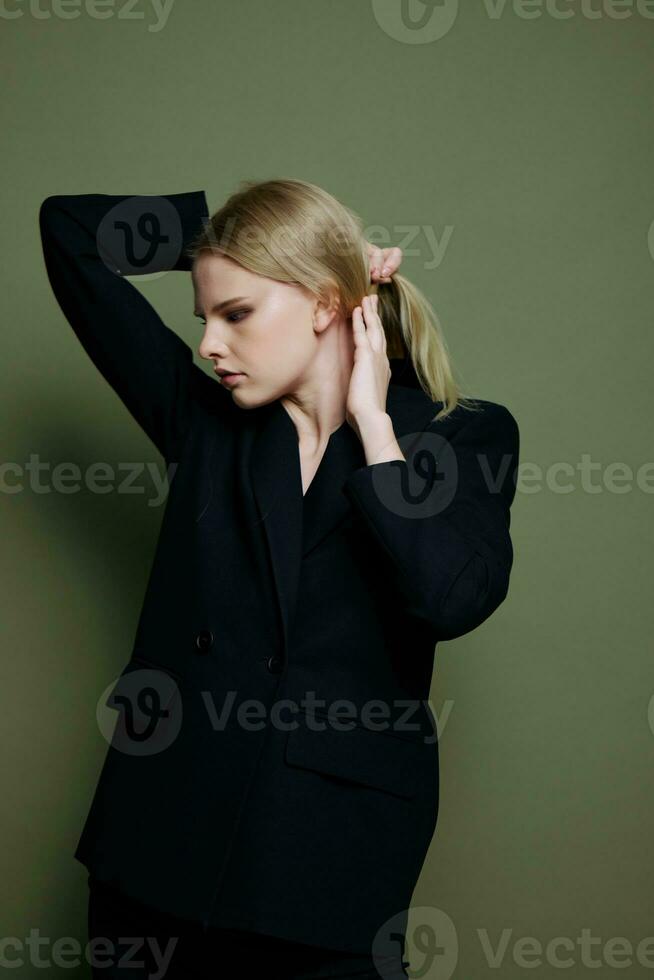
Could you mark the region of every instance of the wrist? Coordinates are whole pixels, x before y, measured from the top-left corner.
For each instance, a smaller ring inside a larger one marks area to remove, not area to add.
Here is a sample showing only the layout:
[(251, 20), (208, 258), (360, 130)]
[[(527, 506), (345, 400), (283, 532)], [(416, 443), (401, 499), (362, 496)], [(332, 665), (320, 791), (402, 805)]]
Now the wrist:
[(392, 429), (392, 421), (390, 415), (383, 411), (377, 410), (356, 414), (355, 420), (357, 426), (362, 435), (364, 432), (371, 433)]
[(367, 465), (404, 458), (396, 439), (391, 417), (385, 412), (375, 412), (355, 417), (355, 421), (360, 439), (363, 445)]

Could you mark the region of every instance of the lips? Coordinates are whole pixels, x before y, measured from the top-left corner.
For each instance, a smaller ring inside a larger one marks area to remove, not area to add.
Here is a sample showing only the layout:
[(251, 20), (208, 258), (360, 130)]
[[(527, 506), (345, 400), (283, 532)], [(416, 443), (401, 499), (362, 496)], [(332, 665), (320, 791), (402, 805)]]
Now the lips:
[(242, 372), (232, 372), (226, 371), (222, 370), (214, 372), (218, 375), (219, 379), (222, 383), (229, 384), (233, 383), (237, 381), (241, 378), (245, 376)]

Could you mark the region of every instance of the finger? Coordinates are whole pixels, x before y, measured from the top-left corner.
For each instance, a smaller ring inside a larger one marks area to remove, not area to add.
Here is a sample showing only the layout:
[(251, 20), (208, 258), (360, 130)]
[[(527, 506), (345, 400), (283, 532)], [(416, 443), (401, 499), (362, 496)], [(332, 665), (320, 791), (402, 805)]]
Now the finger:
[(383, 323), (379, 315), (378, 309), (379, 305), (379, 296), (374, 293), (372, 297), (374, 309), (379, 324), (380, 332), (382, 340), (382, 346), (385, 353), (387, 349), (387, 338)]
[(368, 247), (370, 274), (371, 281), (377, 279), (381, 274), (382, 266), (384, 265), (385, 259), (384, 254), (382, 249), (369, 243), (368, 242)]
[(352, 322), (353, 334), (355, 342), (355, 346), (360, 346), (367, 342), (366, 332), (366, 328), (363, 317), (362, 308), (358, 306), (354, 308), (352, 315)]
[(384, 349), (385, 343), (385, 333), (379, 317), (373, 303), (372, 297), (364, 296), (362, 304), (363, 316), (365, 323), (366, 333), (369, 341), (374, 350), (378, 351)]
[(390, 276), (396, 272), (402, 262), (403, 254), (401, 249), (395, 246), (383, 250), (382, 259), (382, 267), (381, 272), (382, 276)]

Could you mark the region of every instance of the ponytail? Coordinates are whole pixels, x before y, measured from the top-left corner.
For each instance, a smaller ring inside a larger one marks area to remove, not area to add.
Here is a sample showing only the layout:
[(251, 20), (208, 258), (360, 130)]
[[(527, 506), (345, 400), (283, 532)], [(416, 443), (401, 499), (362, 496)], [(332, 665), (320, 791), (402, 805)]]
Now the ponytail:
[(444, 405), (433, 420), (444, 418), (452, 412), (457, 405), (470, 410), (476, 410), (475, 400), (463, 393), (461, 385), (455, 381), (446, 341), (437, 315), (427, 298), (411, 281), (399, 274), (394, 274), (389, 283), (373, 283), (370, 291), (378, 295), (378, 313), (385, 331), (387, 343), (387, 357), (392, 358), (410, 358), (421, 387), (433, 401), (441, 401)]

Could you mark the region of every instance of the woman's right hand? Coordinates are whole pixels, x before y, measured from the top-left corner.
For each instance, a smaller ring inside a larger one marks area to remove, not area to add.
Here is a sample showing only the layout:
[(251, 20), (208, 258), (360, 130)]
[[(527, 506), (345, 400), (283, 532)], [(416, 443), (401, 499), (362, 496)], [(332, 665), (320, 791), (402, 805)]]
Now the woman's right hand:
[(387, 283), (391, 281), (391, 277), (397, 270), (401, 263), (403, 255), (402, 250), (398, 247), (391, 247), (383, 249), (368, 242), (367, 244), (370, 267), (370, 276), (371, 282), (380, 283)]

